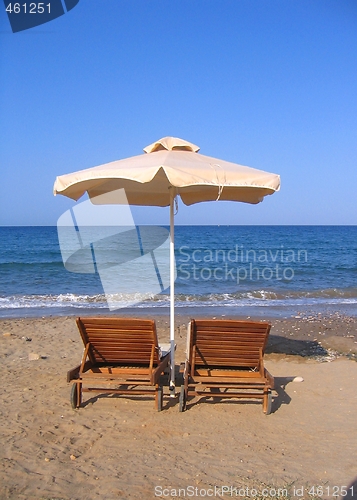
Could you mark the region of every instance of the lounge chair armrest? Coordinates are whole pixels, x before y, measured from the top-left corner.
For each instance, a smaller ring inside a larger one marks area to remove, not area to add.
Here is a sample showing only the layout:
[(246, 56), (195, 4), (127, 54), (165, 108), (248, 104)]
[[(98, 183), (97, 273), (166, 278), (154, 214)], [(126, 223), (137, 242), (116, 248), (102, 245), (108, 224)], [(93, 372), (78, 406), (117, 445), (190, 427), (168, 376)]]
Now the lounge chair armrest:
[(93, 365), (91, 361), (87, 360), (82, 367), (82, 363), (71, 370), (67, 372), (67, 382), (69, 382), (72, 380), (76, 379), (81, 378), (81, 374), (91, 368)]
[(274, 389), (275, 381), (274, 382), (274, 377), (270, 374), (268, 370), (265, 369), (265, 376), (268, 381), (269, 385), (271, 389)]
[(72, 369), (67, 372), (67, 381), (68, 383), (72, 380), (80, 378), (79, 377), (79, 372), (81, 365), (79, 365)]
[(164, 358), (163, 357), (157, 367), (153, 370), (151, 375), (150, 382), (154, 386), (158, 381), (162, 373), (169, 364), (170, 360), (170, 353), (168, 353)]

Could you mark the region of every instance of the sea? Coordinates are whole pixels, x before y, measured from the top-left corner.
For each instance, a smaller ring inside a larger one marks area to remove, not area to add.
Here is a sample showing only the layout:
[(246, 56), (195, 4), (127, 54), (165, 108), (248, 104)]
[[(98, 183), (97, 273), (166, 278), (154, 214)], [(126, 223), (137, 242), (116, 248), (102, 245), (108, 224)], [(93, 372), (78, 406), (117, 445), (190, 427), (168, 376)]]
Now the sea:
[[(199, 316), (288, 317), (297, 315), (338, 314), (357, 316), (357, 226), (175, 226), (175, 311), (195, 318)], [(88, 237), (88, 244), (77, 238), (78, 231), (68, 235), (77, 242), (73, 247), (66, 247), (64, 235), (58, 234), (57, 227), (7, 227), (0, 227), (0, 318), (92, 314), (169, 314), (169, 228), (140, 227), (130, 232), (130, 238), (124, 230), (102, 234), (94, 230), (95, 237)]]

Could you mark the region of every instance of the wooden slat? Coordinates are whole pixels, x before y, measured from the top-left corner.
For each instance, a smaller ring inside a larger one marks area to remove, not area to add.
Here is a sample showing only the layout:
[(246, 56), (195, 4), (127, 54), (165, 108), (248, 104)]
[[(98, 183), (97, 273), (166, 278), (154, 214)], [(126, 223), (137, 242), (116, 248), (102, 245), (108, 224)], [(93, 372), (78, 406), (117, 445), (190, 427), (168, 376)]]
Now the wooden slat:
[(189, 329), (189, 352), (188, 367), (185, 371), (185, 385), (189, 395), (197, 395), (215, 398), (228, 398), (233, 397), (262, 399), (266, 398), (267, 390), (272, 387), (273, 379), (264, 369), (263, 356), (271, 326), (268, 322), (261, 322), (226, 320), (192, 320)]
[(87, 387), (82, 389), (83, 392), (96, 392), (100, 393), (119, 394), (124, 395), (122, 394), (137, 395), (147, 395), (145, 394), (152, 395), (154, 390), (150, 389), (142, 389), (144, 388), (137, 389), (133, 388), (127, 389), (117, 389), (113, 388), (113, 389), (91, 387)]
[[(93, 318), (78, 318), (77, 323), (84, 344), (90, 343), (91, 346), (89, 354), (92, 362), (96, 362), (103, 361), (120, 363), (125, 361), (150, 364), (151, 351), (153, 344), (157, 349), (158, 345), (155, 322), (152, 320), (147, 320), (131, 318), (111, 318), (101, 317)], [(159, 364), (158, 349), (154, 352), (154, 365)]]
[[(205, 382), (201, 378), (197, 389), (211, 388), (209, 389), (222, 389), (226, 390), (231, 389), (247, 389), (247, 384), (245, 379), (236, 379), (230, 383), (225, 381), (219, 380), (213, 382), (208, 378)], [(249, 385), (250, 389), (263, 389), (266, 385), (264, 381), (260, 380), (255, 381), (251, 381)]]
[(230, 371), (219, 369), (220, 368), (214, 369), (210, 369), (204, 368), (200, 369), (196, 369), (193, 377), (199, 381), (201, 376), (201, 378), (208, 377), (212, 379), (217, 376), (217, 381), (221, 379), (222, 383), (225, 379), (248, 379), (261, 378), (260, 372), (254, 372), (239, 370), (234, 370)]
[(196, 347), (195, 362), (196, 365), (223, 365), (246, 366), (258, 367), (260, 362), (260, 352), (264, 350), (270, 329), (270, 324), (263, 322), (254, 322), (227, 320), (192, 320), (192, 334), (191, 345)]
[[(158, 395), (159, 379), (169, 363), (169, 355), (159, 360), (159, 351), (155, 321), (146, 319), (106, 317), (82, 317), (77, 319), (77, 324), (83, 343), (86, 348), (82, 362), (83, 369), (79, 375), (78, 387), (80, 391), (94, 390), (98, 392), (111, 392), (121, 394), (151, 394), (155, 396), (155, 404), (158, 408)], [(100, 385), (107, 384), (127, 386), (145, 386), (140, 389), (113, 388), (99, 387), (94, 388), (88, 387), (88, 383)], [(77, 374), (73, 369), (68, 376), (73, 377)], [(79, 394), (79, 404), (81, 399)]]
[(195, 395), (208, 397), (223, 398), (244, 398), (263, 399), (264, 395), (264, 394), (260, 393), (248, 392), (240, 392), (222, 393), (203, 391), (197, 390), (197, 389), (194, 391)]

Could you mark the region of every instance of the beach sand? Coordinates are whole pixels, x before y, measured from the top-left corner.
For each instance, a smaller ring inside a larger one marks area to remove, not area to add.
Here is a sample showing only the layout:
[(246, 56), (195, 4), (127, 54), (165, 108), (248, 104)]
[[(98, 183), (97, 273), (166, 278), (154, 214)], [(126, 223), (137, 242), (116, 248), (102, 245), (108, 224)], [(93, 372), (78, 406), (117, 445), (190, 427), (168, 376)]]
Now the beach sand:
[[(80, 363), (83, 347), (75, 323), (75, 317), (52, 317), (33, 319), (0, 320), (1, 384), (2, 401), (0, 413), (1, 438), (0, 461), (0, 499), (139, 499), (188, 497), (213, 496), (220, 499), (238, 495), (234, 492), (222, 494), (221, 486), (244, 488), (250, 498), (267, 492), (264, 488), (288, 488), (291, 498), (308, 498), (309, 488), (322, 486), (322, 498), (338, 498), (341, 486), (348, 486), (357, 476), (356, 456), (357, 442), (357, 361), (357, 319), (337, 315), (325, 317), (300, 315), (290, 319), (274, 319), (265, 360), (266, 366), (276, 379), (272, 415), (264, 416), (261, 403), (243, 403), (233, 400), (216, 402), (194, 399), (189, 401), (187, 411), (178, 413), (178, 399), (168, 398), (167, 387), (162, 413), (155, 410), (152, 398), (100, 397), (84, 394), (84, 405), (78, 410), (71, 409), (66, 371)], [(184, 361), (187, 317), (178, 315), (176, 331), (176, 362)], [(156, 319), (160, 341), (168, 341), (168, 317), (160, 316)], [(273, 490), (265, 498), (277, 497)], [(303, 382), (293, 381), (294, 377), (303, 377)], [(239, 498), (245, 497), (240, 489)]]

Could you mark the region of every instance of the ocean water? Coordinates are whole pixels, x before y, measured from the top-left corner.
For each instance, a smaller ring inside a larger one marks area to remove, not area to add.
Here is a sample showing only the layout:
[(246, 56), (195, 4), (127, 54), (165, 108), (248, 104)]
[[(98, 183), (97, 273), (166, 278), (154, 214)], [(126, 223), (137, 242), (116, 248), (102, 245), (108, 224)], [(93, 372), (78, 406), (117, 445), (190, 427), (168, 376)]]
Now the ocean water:
[[(177, 277), (175, 284), (175, 304), (177, 311), (194, 316), (206, 312), (213, 315), (274, 316), (288, 317), (297, 313), (310, 314), (337, 312), (357, 316), (357, 226), (176, 226), (175, 231), (175, 250)], [(56, 227), (0, 227), (0, 317), (16, 317), (120, 312), (119, 306), (124, 311), (147, 313), (147, 307), (155, 314), (168, 314), (169, 301), (167, 266), (156, 268), (160, 293), (144, 280), (155, 245), (145, 254), (150, 260), (141, 259), (130, 244), (118, 246), (118, 242), (112, 238), (104, 253), (108, 261), (103, 267), (117, 279), (117, 275), (110, 272), (116, 262), (131, 267), (130, 279), (125, 271), (120, 275), (118, 292), (107, 288), (98, 272), (99, 261), (91, 245), (86, 255), (93, 272), (89, 273), (86, 267), (64, 266)], [(161, 228), (160, 243), (168, 236), (167, 228)], [(114, 294), (116, 307), (110, 312), (108, 305)], [(141, 227), (141, 238), (144, 243), (145, 230)], [(133, 267), (134, 258), (139, 265)], [(120, 253), (120, 260), (115, 256)]]

